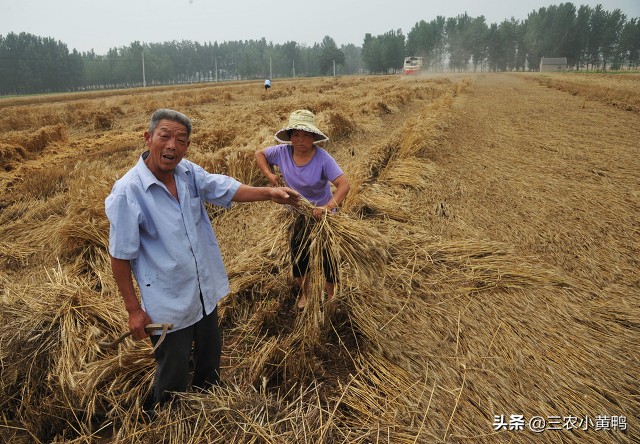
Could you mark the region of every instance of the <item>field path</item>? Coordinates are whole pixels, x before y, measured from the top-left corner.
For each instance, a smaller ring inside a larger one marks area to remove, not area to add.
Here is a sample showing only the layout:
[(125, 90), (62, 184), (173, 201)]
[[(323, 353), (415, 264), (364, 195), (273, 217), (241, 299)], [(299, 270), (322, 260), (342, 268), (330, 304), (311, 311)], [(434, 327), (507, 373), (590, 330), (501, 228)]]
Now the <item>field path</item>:
[(447, 139), (435, 157), (441, 173), (438, 186), (459, 223), (443, 225), (439, 229), (449, 231), (453, 225), (461, 232), (448, 232), (453, 236), (472, 236), (508, 243), (524, 254), (536, 256), (581, 280), (595, 284), (601, 290), (617, 290), (627, 294), (637, 293), (640, 283), (637, 271), (640, 267), (640, 158), (637, 153), (640, 136), (640, 115), (541, 86), (534, 80), (515, 74), (487, 74), (478, 76), (471, 90), (456, 99), (453, 121)]

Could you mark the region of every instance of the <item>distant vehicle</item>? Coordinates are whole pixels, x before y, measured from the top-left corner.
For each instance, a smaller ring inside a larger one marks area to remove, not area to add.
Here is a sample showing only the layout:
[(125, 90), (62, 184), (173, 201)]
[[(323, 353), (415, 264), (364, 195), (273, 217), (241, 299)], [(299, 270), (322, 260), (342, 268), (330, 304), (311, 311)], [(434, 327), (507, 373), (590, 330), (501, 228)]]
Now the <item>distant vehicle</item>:
[(423, 57), (416, 57), (413, 56), (409, 57), (405, 57), (404, 61), (403, 72), (406, 76), (407, 75), (415, 74), (419, 72), (423, 69)]

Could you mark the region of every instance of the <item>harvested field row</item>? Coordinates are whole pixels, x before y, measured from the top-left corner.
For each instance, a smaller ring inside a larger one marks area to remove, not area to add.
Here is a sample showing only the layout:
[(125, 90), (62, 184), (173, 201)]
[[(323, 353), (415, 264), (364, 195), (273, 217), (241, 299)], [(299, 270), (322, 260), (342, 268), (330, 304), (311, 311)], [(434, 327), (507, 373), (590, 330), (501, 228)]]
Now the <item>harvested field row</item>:
[(547, 74), (527, 77), (538, 82), (543, 85), (591, 100), (596, 100), (626, 111), (640, 112), (640, 74), (634, 73), (604, 74), (581, 74), (573, 73)]

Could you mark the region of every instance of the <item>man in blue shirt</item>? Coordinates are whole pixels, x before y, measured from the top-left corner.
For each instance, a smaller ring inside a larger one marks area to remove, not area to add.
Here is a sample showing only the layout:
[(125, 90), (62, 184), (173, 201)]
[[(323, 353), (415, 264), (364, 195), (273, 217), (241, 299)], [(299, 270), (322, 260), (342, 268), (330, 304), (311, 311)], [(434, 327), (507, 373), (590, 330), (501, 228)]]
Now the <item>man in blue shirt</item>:
[[(203, 202), (230, 207), (232, 202), (271, 201), (281, 204), (298, 205), (300, 194), (287, 187), (254, 187), (242, 184), (231, 177), (209, 173), (199, 166), (183, 158), (189, 145), (192, 126), (188, 117), (174, 110), (160, 109), (154, 112), (144, 136), (148, 150), (143, 153), (135, 166), (116, 182), (105, 202), (105, 210), (110, 223), (109, 249), (113, 274), (129, 316), (129, 327), (136, 339), (146, 338), (145, 325), (152, 323), (172, 323), (174, 327), (154, 353), (157, 365), (154, 380), (153, 401), (160, 404), (170, 399), (170, 392), (187, 390), (190, 352), (193, 344), (194, 372), (192, 382), (194, 388), (204, 390), (219, 382), (220, 372), (221, 338), (218, 326), (217, 304), (230, 290), (218, 243)], [(139, 302), (134, 288), (132, 274), (138, 284), (141, 298)], [(155, 344), (160, 336), (152, 333), (151, 340)]]

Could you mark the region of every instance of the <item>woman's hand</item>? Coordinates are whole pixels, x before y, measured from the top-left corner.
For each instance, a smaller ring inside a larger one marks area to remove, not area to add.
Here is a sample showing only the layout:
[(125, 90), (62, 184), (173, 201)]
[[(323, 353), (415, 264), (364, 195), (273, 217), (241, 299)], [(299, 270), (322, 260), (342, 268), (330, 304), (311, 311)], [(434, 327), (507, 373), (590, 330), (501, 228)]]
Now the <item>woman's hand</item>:
[(271, 184), (276, 187), (285, 185), (281, 177), (273, 172), (272, 167), (269, 163), (266, 157), (266, 148), (254, 152), (257, 164), (259, 168), (264, 175)]
[(284, 184), (280, 176), (274, 173), (270, 173), (266, 176), (268, 180), (273, 186), (278, 187), (284, 186)]
[(326, 213), (331, 214), (332, 214), (334, 208), (329, 205), (325, 205), (323, 206), (319, 206), (314, 208), (312, 213), (314, 218), (319, 219)]

